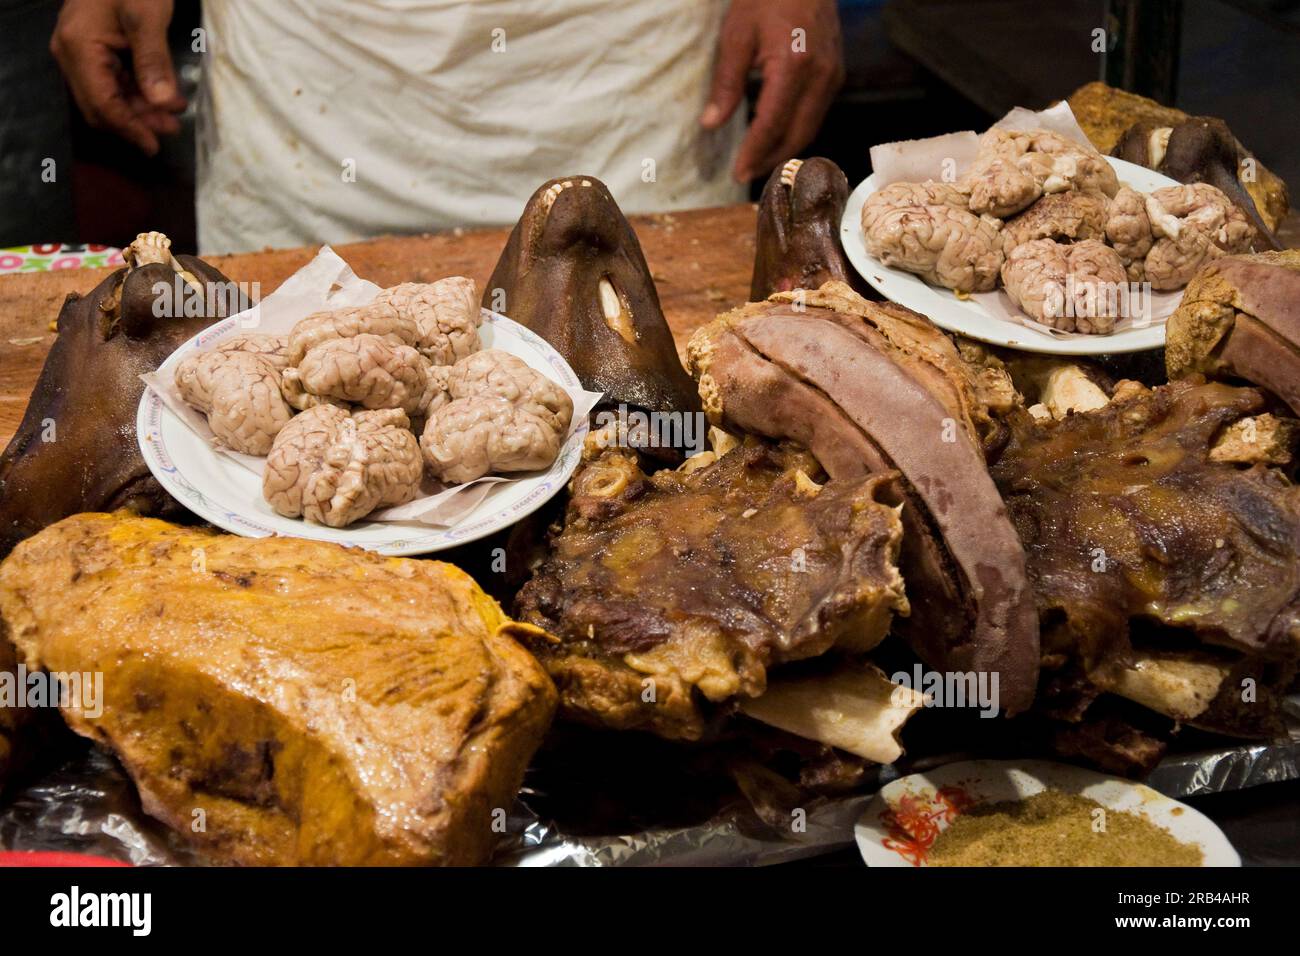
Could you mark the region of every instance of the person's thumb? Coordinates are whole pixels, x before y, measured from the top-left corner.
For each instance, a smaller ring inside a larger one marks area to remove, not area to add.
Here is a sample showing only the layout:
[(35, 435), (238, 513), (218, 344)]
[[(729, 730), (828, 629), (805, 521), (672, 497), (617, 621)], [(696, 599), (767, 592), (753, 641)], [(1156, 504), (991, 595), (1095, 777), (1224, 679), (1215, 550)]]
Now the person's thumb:
[(745, 96), (745, 84), (755, 51), (753, 35), (749, 29), (724, 22), (719, 39), (716, 62), (707, 104), (700, 117), (700, 122), (705, 128), (712, 129), (719, 127), (728, 120)]
[(167, 41), (167, 31), (172, 13), (172, 3), (168, 0), (136, 0), (125, 5), (121, 19), (131, 50), (136, 83), (147, 101), (156, 106), (167, 106), (175, 101), (179, 95), (174, 69)]

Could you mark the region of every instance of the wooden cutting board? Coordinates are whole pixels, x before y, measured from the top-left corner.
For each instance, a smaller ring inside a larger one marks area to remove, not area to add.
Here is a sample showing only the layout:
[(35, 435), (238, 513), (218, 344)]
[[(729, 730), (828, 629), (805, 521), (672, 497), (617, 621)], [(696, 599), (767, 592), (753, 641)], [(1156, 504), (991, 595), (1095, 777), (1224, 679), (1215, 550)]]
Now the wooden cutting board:
[[(720, 312), (747, 301), (753, 261), (756, 206), (743, 205), (630, 218), (651, 269), (666, 316), (680, 351), (692, 332)], [(51, 329), (65, 296), (72, 292), (87, 293), (112, 270), (84, 269), (0, 276), (0, 447), (8, 443), (20, 420), (55, 335)], [(507, 240), (510, 229), (488, 229), (409, 237), (388, 237), (335, 247), (357, 274), (385, 287), (408, 281), (429, 281), (449, 275), (466, 275), (486, 283)], [(214, 257), (208, 260), (232, 280), (259, 284), (263, 297), (312, 258), (318, 247), (303, 248)]]

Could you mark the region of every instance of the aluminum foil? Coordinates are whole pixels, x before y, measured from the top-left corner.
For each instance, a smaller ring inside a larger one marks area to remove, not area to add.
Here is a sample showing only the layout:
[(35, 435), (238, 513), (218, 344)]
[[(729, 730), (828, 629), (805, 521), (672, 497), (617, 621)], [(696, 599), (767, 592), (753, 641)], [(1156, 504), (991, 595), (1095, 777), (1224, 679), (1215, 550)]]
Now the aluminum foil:
[[(498, 865), (529, 866), (745, 865), (779, 863), (835, 851), (853, 843), (853, 827), (875, 790), (902, 775), (978, 755), (957, 753), (918, 758), (878, 769), (860, 794), (809, 801), (800, 827), (775, 827), (766, 824), (743, 800), (733, 799), (704, 822), (608, 835), (575, 834), (533, 810), (542, 795), (536, 785), (526, 785), (512, 811), (494, 860)], [(91, 854), (141, 865), (201, 865), (204, 861), (176, 836), (143, 812), (133, 786), (112, 756), (94, 746), (88, 748), (9, 800), (0, 812), (0, 848), (16, 850), (57, 850)], [(1292, 699), (1288, 738), (1267, 744), (1245, 743), (1167, 756), (1146, 780), (1149, 786), (1176, 799), (1300, 779), (1300, 699)]]

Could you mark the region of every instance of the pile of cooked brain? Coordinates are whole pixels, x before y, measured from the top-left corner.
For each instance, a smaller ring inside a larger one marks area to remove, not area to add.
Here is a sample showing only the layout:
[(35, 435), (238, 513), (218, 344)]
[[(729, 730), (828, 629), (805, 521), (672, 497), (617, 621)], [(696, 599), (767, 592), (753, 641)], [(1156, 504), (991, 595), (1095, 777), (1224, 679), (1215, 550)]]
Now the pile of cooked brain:
[(908, 271), (960, 295), (993, 291), (1000, 283), (1026, 316), (1065, 332), (1109, 333), (1123, 314), (1125, 299), (1109, 292), (1128, 283), (1147, 282), (1155, 292), (1181, 289), (1210, 258), (1251, 251), (1259, 234), (1241, 210), (1218, 187), (1198, 182), (1141, 193), (1119, 182), (1112, 166), (1092, 147), (1046, 130), (1013, 131), (994, 127), (982, 135), (977, 158), (964, 176), (954, 182), (894, 182), (868, 196), (861, 217), (866, 248), (884, 265)]
[(263, 497), (280, 514), (334, 527), (344, 527), (381, 508), (403, 504), (419, 496), (425, 476), (448, 485), (469, 482), (487, 475), (545, 468), (556, 459), (574, 410), (567, 392), (506, 350), (480, 348), (478, 290), (470, 278), (451, 277), (432, 283), (405, 283), (382, 291), (369, 305), (319, 312), (305, 317), (286, 335), (255, 333), (231, 337), (213, 349), (186, 357), (176, 368), (175, 383), (183, 399), (206, 415), (215, 438), (232, 451), (265, 458)]

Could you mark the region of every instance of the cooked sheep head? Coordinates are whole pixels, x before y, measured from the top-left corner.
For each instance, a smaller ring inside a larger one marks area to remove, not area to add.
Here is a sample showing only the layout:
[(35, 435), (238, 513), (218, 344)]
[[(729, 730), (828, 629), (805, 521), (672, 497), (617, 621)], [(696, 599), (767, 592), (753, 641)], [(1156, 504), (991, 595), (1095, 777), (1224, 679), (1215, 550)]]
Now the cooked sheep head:
[(952, 342), (923, 317), (890, 303), (869, 303), (840, 283), (829, 283), (798, 304), (788, 292), (726, 314), (694, 335), (687, 352), (709, 417), (722, 428), (797, 441), (809, 449), (832, 478), (847, 478), (894, 468), (903, 473), (891, 501), (902, 506), (904, 534), (900, 563), (913, 615), (896, 625), (929, 665), (947, 670), (999, 673), (1001, 708), (1011, 713), (1025, 709), (1033, 699), (1038, 663), (1037, 619), (1024, 570), (1024, 553), (985, 465), (985, 451), (1001, 441), (1001, 428), (989, 414), (993, 403), (1012, 392), (995, 388), (962, 360)]
[(20, 541), (57, 520), (79, 512), (128, 508), (146, 514), (180, 513), (180, 506), (154, 481), (140, 454), (135, 439), (135, 417), (144, 385), (138, 376), (152, 371), (191, 336), (246, 304), (226, 277), (197, 258), (172, 255), (166, 236), (144, 233), (125, 253), (131, 264), (111, 274), (85, 296), (70, 294), (59, 313), (56, 339), (40, 375), (24, 417), (0, 461), (0, 557)]
[(859, 281), (856, 272), (847, 262), (839, 238), (840, 225), (849, 192), (846, 176), (835, 163), (821, 156), (806, 160), (792, 159), (773, 172), (763, 190), (758, 212), (755, 258), (750, 295), (751, 301), (762, 301), (774, 292), (818, 288), (828, 280), (838, 280), (852, 285)]
[[(1009, 416), (1012, 437), (991, 470), (1028, 555), (1027, 566), (1041, 616), (1045, 698), (1035, 709), (1073, 710), (1068, 719), (1078, 720), (1099, 692), (1108, 691), (1150, 705), (1155, 696), (1175, 705), (1168, 694), (1154, 695), (1143, 672), (1157, 667), (1147, 660), (1153, 653), (1197, 651), (1224, 670), (1194, 712), (1161, 713), (1221, 732), (1266, 736), (1277, 724), (1276, 702), (1264, 700), (1269, 684), (1284, 686), (1300, 655), (1300, 491), (1266, 461), (1287, 458), (1294, 428), (1263, 414), (1268, 404), (1258, 388), (1237, 388), (1195, 377), (1150, 389), (1133, 382), (1121, 383), (1109, 403), (1062, 417), (1036, 420), (1021, 410)], [(1223, 686), (1224, 699), (1209, 709), (1228, 671), (1254, 677), (1260, 688), (1259, 706), (1241, 707), (1241, 682)]]
[(483, 306), (501, 311), (543, 337), (565, 357), (587, 389), (605, 392), (605, 405), (624, 405), (649, 412), (698, 412), (699, 398), (680, 362), (652, 280), (636, 236), (604, 184), (592, 177), (578, 176), (545, 182), (530, 198), (485, 289)]
[(1171, 380), (1197, 371), (1215, 377), (1240, 378), (1268, 389), (1300, 415), (1300, 289), (1300, 250), (1220, 257), (1208, 265), (1190, 283), (1179, 306), (1167, 323), (1166, 365)]

